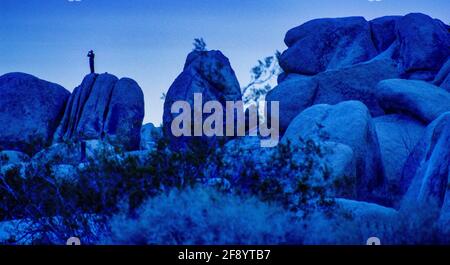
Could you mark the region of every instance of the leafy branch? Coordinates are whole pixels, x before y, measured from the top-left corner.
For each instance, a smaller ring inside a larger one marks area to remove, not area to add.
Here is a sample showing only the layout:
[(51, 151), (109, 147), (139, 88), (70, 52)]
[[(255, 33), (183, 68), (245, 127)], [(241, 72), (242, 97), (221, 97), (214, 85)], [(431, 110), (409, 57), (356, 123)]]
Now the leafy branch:
[(277, 50), (274, 55), (266, 57), (262, 60), (258, 60), (258, 64), (251, 69), (251, 81), (245, 86), (241, 89), (243, 97), (244, 103), (248, 104), (250, 102), (258, 102), (262, 96), (272, 89), (270, 82), (279, 75), (282, 71), (278, 63), (278, 59), (281, 54)]

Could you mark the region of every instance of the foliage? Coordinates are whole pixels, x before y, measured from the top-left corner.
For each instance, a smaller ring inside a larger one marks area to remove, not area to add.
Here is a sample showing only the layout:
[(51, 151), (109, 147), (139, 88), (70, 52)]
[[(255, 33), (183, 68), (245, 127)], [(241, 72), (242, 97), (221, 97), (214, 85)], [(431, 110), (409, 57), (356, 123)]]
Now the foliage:
[[(83, 244), (105, 243), (126, 244), (207, 244), (232, 243), (236, 244), (317, 243), (359, 243), (372, 231), (383, 236), (385, 242), (396, 244), (403, 243), (443, 242), (435, 223), (436, 215), (430, 214), (430, 209), (404, 209), (395, 217), (397, 221), (389, 219), (375, 226), (371, 218), (365, 219), (338, 209), (334, 199), (337, 179), (328, 168), (325, 157), (328, 151), (323, 144), (328, 138), (325, 134), (318, 133), (318, 138), (299, 139), (295, 144), (288, 142), (271, 149), (242, 144), (243, 139), (236, 139), (236, 144), (217, 145), (211, 146), (199, 143), (186, 150), (171, 150), (167, 138), (159, 138), (153, 150), (135, 153), (123, 153), (118, 150), (100, 150), (86, 162), (77, 166), (75, 178), (57, 173), (53, 167), (59, 163), (57, 158), (23, 170), (19, 165), (9, 167), (0, 177), (0, 221), (15, 220), (8, 244), (63, 244), (68, 237), (77, 236), (83, 239)], [(352, 185), (345, 176), (341, 185)]]
[(264, 203), (254, 197), (244, 197), (225, 193), (212, 189), (195, 187), (183, 190), (175, 189), (147, 201), (140, 208), (135, 216), (131, 217), (127, 214), (127, 210), (114, 217), (111, 222), (111, 234), (104, 239), (102, 243), (113, 244), (257, 244), (300, 243), (299, 232), (300, 227), (296, 223), (295, 216), (287, 212), (280, 206)]
[(320, 188), (321, 182), (313, 183), (311, 176), (315, 170), (315, 164), (320, 157), (318, 146), (311, 142), (305, 143), (302, 150), (308, 154), (299, 164), (292, 160), (291, 149), (281, 144), (270, 158), (271, 162), (261, 169), (246, 166), (244, 171), (237, 171), (230, 176), (229, 170), (221, 170), (225, 167), (232, 168), (225, 158), (224, 146), (217, 145), (213, 147), (200, 143), (193, 144), (190, 149), (174, 151), (169, 148), (167, 139), (162, 138), (157, 141), (155, 150), (140, 154), (126, 153), (117, 153), (118, 150), (101, 149), (85, 163), (76, 168), (76, 178), (55, 174), (54, 167), (59, 163), (57, 157), (29, 170), (25, 178), (19, 177), (19, 169), (14, 169), (0, 178), (0, 195), (2, 199), (0, 206), (0, 220), (26, 220), (21, 237), (16, 235), (17, 243), (28, 242), (36, 242), (59, 243), (71, 236), (81, 235), (87, 243), (98, 241), (97, 232), (105, 227), (107, 220), (120, 210), (120, 202), (127, 201), (129, 214), (134, 214), (144, 201), (174, 189), (179, 190), (188, 189), (197, 185), (210, 186), (213, 179), (223, 179), (225, 183), (231, 183), (232, 188), (226, 192), (240, 196), (252, 196), (268, 203), (277, 203), (294, 212), (305, 211), (329, 204), (325, 188)]
[(304, 217), (316, 210), (327, 211), (333, 207), (333, 186), (337, 180), (330, 178), (331, 170), (325, 161), (325, 156), (329, 151), (322, 144), (325, 138), (318, 140), (300, 138), (297, 144), (285, 143), (280, 143), (273, 149), (259, 148), (243, 148), (238, 146), (227, 150), (223, 157), (222, 168), (215, 170), (223, 172), (223, 177), (229, 181), (237, 193), (248, 193), (257, 196), (264, 201), (275, 201), (281, 203), (287, 209), (295, 212), (300, 216)]
[(262, 60), (258, 60), (258, 64), (251, 69), (251, 80), (245, 87), (241, 88), (243, 97), (243, 101), (247, 104), (252, 103), (256, 103), (266, 95), (268, 91), (272, 90), (272, 83), (282, 71), (278, 63), (278, 59), (280, 55), (280, 51), (276, 51), (274, 55), (266, 57)]
[(206, 44), (203, 38), (195, 38), (193, 44), (194, 48), (193, 50), (195, 51), (202, 52), (206, 51)]

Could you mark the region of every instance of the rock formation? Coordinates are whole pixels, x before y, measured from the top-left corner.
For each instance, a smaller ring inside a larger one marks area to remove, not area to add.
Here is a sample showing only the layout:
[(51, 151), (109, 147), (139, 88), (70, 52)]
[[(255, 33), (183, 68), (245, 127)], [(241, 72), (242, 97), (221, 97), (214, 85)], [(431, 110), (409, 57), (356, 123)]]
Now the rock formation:
[[(171, 111), (172, 104), (177, 101), (185, 101), (189, 103), (193, 111), (194, 109), (193, 101), (194, 99), (194, 93), (201, 93), (203, 102), (214, 100), (220, 102), (225, 110), (225, 101), (240, 101), (242, 98), (240, 87), (237, 79), (228, 59), (219, 51), (193, 51), (187, 57), (183, 71), (175, 80), (168, 90), (164, 104), (163, 127), (164, 134), (170, 138), (172, 147), (177, 148), (184, 148), (191, 137), (176, 137), (172, 134), (171, 127), (172, 120), (179, 114), (172, 114)], [(223, 126), (225, 134), (225, 111), (224, 112), (223, 124), (218, 126)]]
[(132, 79), (126, 78), (119, 79), (113, 75), (105, 73), (100, 75), (94, 74), (90, 74), (86, 76), (81, 84), (73, 92), (69, 100), (62, 120), (55, 134), (54, 143), (69, 141), (100, 139), (105, 140), (112, 144), (123, 148), (126, 150), (135, 150), (139, 148), (140, 138), (140, 131), (144, 114), (144, 100), (142, 91), (138, 84)]
[(0, 150), (17, 150), (32, 155), (51, 144), (54, 132), (63, 114), (65, 106), (70, 94), (66, 89), (59, 85), (45, 81), (31, 75), (22, 73), (11, 73), (0, 76)]

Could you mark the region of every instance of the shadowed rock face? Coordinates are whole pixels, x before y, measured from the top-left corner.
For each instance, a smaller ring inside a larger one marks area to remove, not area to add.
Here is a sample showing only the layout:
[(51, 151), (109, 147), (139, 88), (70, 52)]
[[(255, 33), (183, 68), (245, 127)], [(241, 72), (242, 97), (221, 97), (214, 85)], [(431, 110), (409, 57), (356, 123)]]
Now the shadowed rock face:
[(0, 77), (0, 150), (15, 150), (24, 152), (31, 155), (52, 143), (53, 134), (63, 114), (65, 106), (70, 94), (66, 89), (59, 85), (42, 80), (28, 74), (20, 73), (9, 73)]
[(55, 134), (54, 141), (56, 142), (99, 139), (105, 140), (112, 144), (122, 147), (127, 150), (135, 150), (139, 148), (140, 136), (140, 130), (144, 114), (144, 102), (142, 90), (134, 80), (127, 78), (119, 79), (111, 74), (90, 74), (85, 77), (80, 86), (76, 87), (70, 98), (66, 108), (64, 116)]
[[(201, 141), (209, 141), (207, 139), (196, 137), (174, 137), (171, 131), (171, 124), (173, 120), (179, 114), (172, 114), (171, 111), (172, 104), (177, 101), (187, 101), (190, 105), (193, 112), (194, 108), (193, 102), (194, 98), (194, 93), (201, 93), (203, 102), (214, 100), (220, 102), (224, 109), (224, 121), (223, 126), (225, 126), (225, 101), (240, 101), (242, 98), (240, 87), (237, 79), (228, 59), (219, 51), (193, 51), (187, 57), (183, 72), (178, 76), (168, 90), (164, 104), (163, 125), (164, 134), (171, 139), (171, 146), (174, 148), (182, 148), (186, 147), (187, 142), (194, 138)], [(203, 121), (206, 115), (204, 115)]]
[(396, 25), (398, 20), (402, 18), (401, 16), (386, 16), (384, 17), (376, 18), (376, 19), (369, 21), (372, 33), (372, 39), (376, 48), (380, 52), (384, 51), (390, 47), (395, 41), (397, 37), (396, 30)]

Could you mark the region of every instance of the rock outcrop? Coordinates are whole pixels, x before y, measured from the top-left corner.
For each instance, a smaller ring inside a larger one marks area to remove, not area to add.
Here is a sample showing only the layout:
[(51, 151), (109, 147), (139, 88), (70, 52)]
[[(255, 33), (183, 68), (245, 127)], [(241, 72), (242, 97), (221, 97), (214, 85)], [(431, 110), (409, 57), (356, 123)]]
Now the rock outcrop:
[(0, 77), (0, 150), (17, 150), (32, 155), (47, 146), (51, 144), (54, 132), (62, 117), (70, 92), (61, 86), (38, 78), (28, 74), (20, 73), (9, 73)]
[(55, 134), (54, 142), (100, 139), (105, 140), (112, 144), (123, 148), (126, 150), (135, 150), (139, 148), (140, 138), (140, 131), (144, 114), (144, 99), (142, 91), (138, 84), (134, 80), (127, 78), (119, 79), (112, 75), (106, 73), (101, 75), (91, 74), (86, 76), (80, 86), (75, 89), (68, 102), (64, 116)]
[(317, 80), (319, 88), (315, 99), (314, 104), (336, 104), (343, 101), (352, 100), (358, 100), (365, 104), (369, 110), (372, 116), (379, 116), (384, 114), (383, 110), (380, 106), (375, 97), (376, 87), (381, 80), (398, 77), (399, 75), (396, 65), (392, 60), (386, 59), (377, 59), (372, 61), (351, 66), (343, 69), (326, 71), (315, 76), (314, 79)]
[(357, 197), (361, 199), (367, 199), (371, 197), (371, 193), (384, 185), (385, 178), (380, 154), (380, 150), (375, 127), (369, 112), (366, 106), (360, 102), (356, 101), (347, 101), (334, 105), (320, 104), (312, 106), (301, 113), (292, 121), (282, 139), (282, 143), (289, 141), (294, 144), (300, 140), (300, 138), (305, 139), (311, 138), (320, 139), (320, 135), (328, 140), (347, 145), (353, 150), (355, 156)]
[(348, 17), (346, 18), (334, 18), (318, 19), (312, 20), (288, 31), (285, 37), (285, 43), (289, 48), (281, 55), (280, 62), (280, 66), (288, 73), (295, 73), (307, 75), (314, 75), (321, 72), (332, 69), (336, 69), (352, 65), (369, 60), (377, 55), (377, 51), (372, 41), (369, 23), (362, 17)]
[[(285, 37), (285, 42), (288, 47), (279, 58), (279, 62), (284, 71), (279, 80), (279, 85), (270, 91), (266, 99), (280, 102), (280, 128), (283, 133), (294, 117), (306, 108), (315, 104), (336, 104), (343, 101), (356, 100), (363, 102), (369, 109), (373, 117), (384, 115), (386, 110), (380, 104), (385, 103), (383, 99), (377, 101), (376, 94), (378, 90), (377, 85), (380, 81), (397, 78), (416, 79), (430, 81), (444, 89), (450, 90), (449, 63), (445, 64), (450, 54), (450, 35), (445, 24), (424, 14), (413, 13), (405, 16), (387, 16), (368, 21), (361, 17), (334, 18), (318, 19), (310, 21), (288, 31)], [(443, 112), (430, 113), (430, 117), (423, 117), (428, 123)], [(428, 95), (425, 100), (417, 99), (433, 105)], [(442, 104), (438, 104), (435, 108), (440, 108)], [(413, 95), (414, 99), (420, 95)]]
[[(189, 103), (193, 114), (194, 108), (194, 93), (201, 93), (203, 103), (207, 101), (218, 101), (224, 108), (223, 124), (216, 126), (223, 126), (223, 131), (225, 134), (225, 125), (226, 121), (225, 114), (225, 101), (240, 101), (242, 98), (240, 87), (237, 79), (228, 59), (219, 51), (193, 51), (187, 57), (183, 71), (175, 80), (168, 90), (164, 104), (163, 125), (164, 134), (171, 139), (171, 146), (174, 148), (182, 148), (186, 147), (191, 139), (200, 137), (175, 137), (171, 130), (171, 125), (174, 118), (179, 115), (171, 112), (172, 104), (177, 101), (184, 101)], [(203, 138), (202, 141), (209, 140)]]
[(447, 26), (442, 22), (420, 13), (413, 13), (402, 17), (398, 16), (391, 16), (378, 18), (367, 22), (363, 17), (329, 18), (312, 20), (288, 31), (285, 37), (285, 42), (288, 48), (281, 56), (280, 65), (286, 73), (294, 73), (306, 75), (315, 75), (321, 72), (339, 69), (367, 61), (378, 56), (384, 56), (385, 51), (391, 49), (389, 58), (398, 63), (399, 71), (403, 77), (431, 81), (445, 62), (450, 54), (450, 39)]

